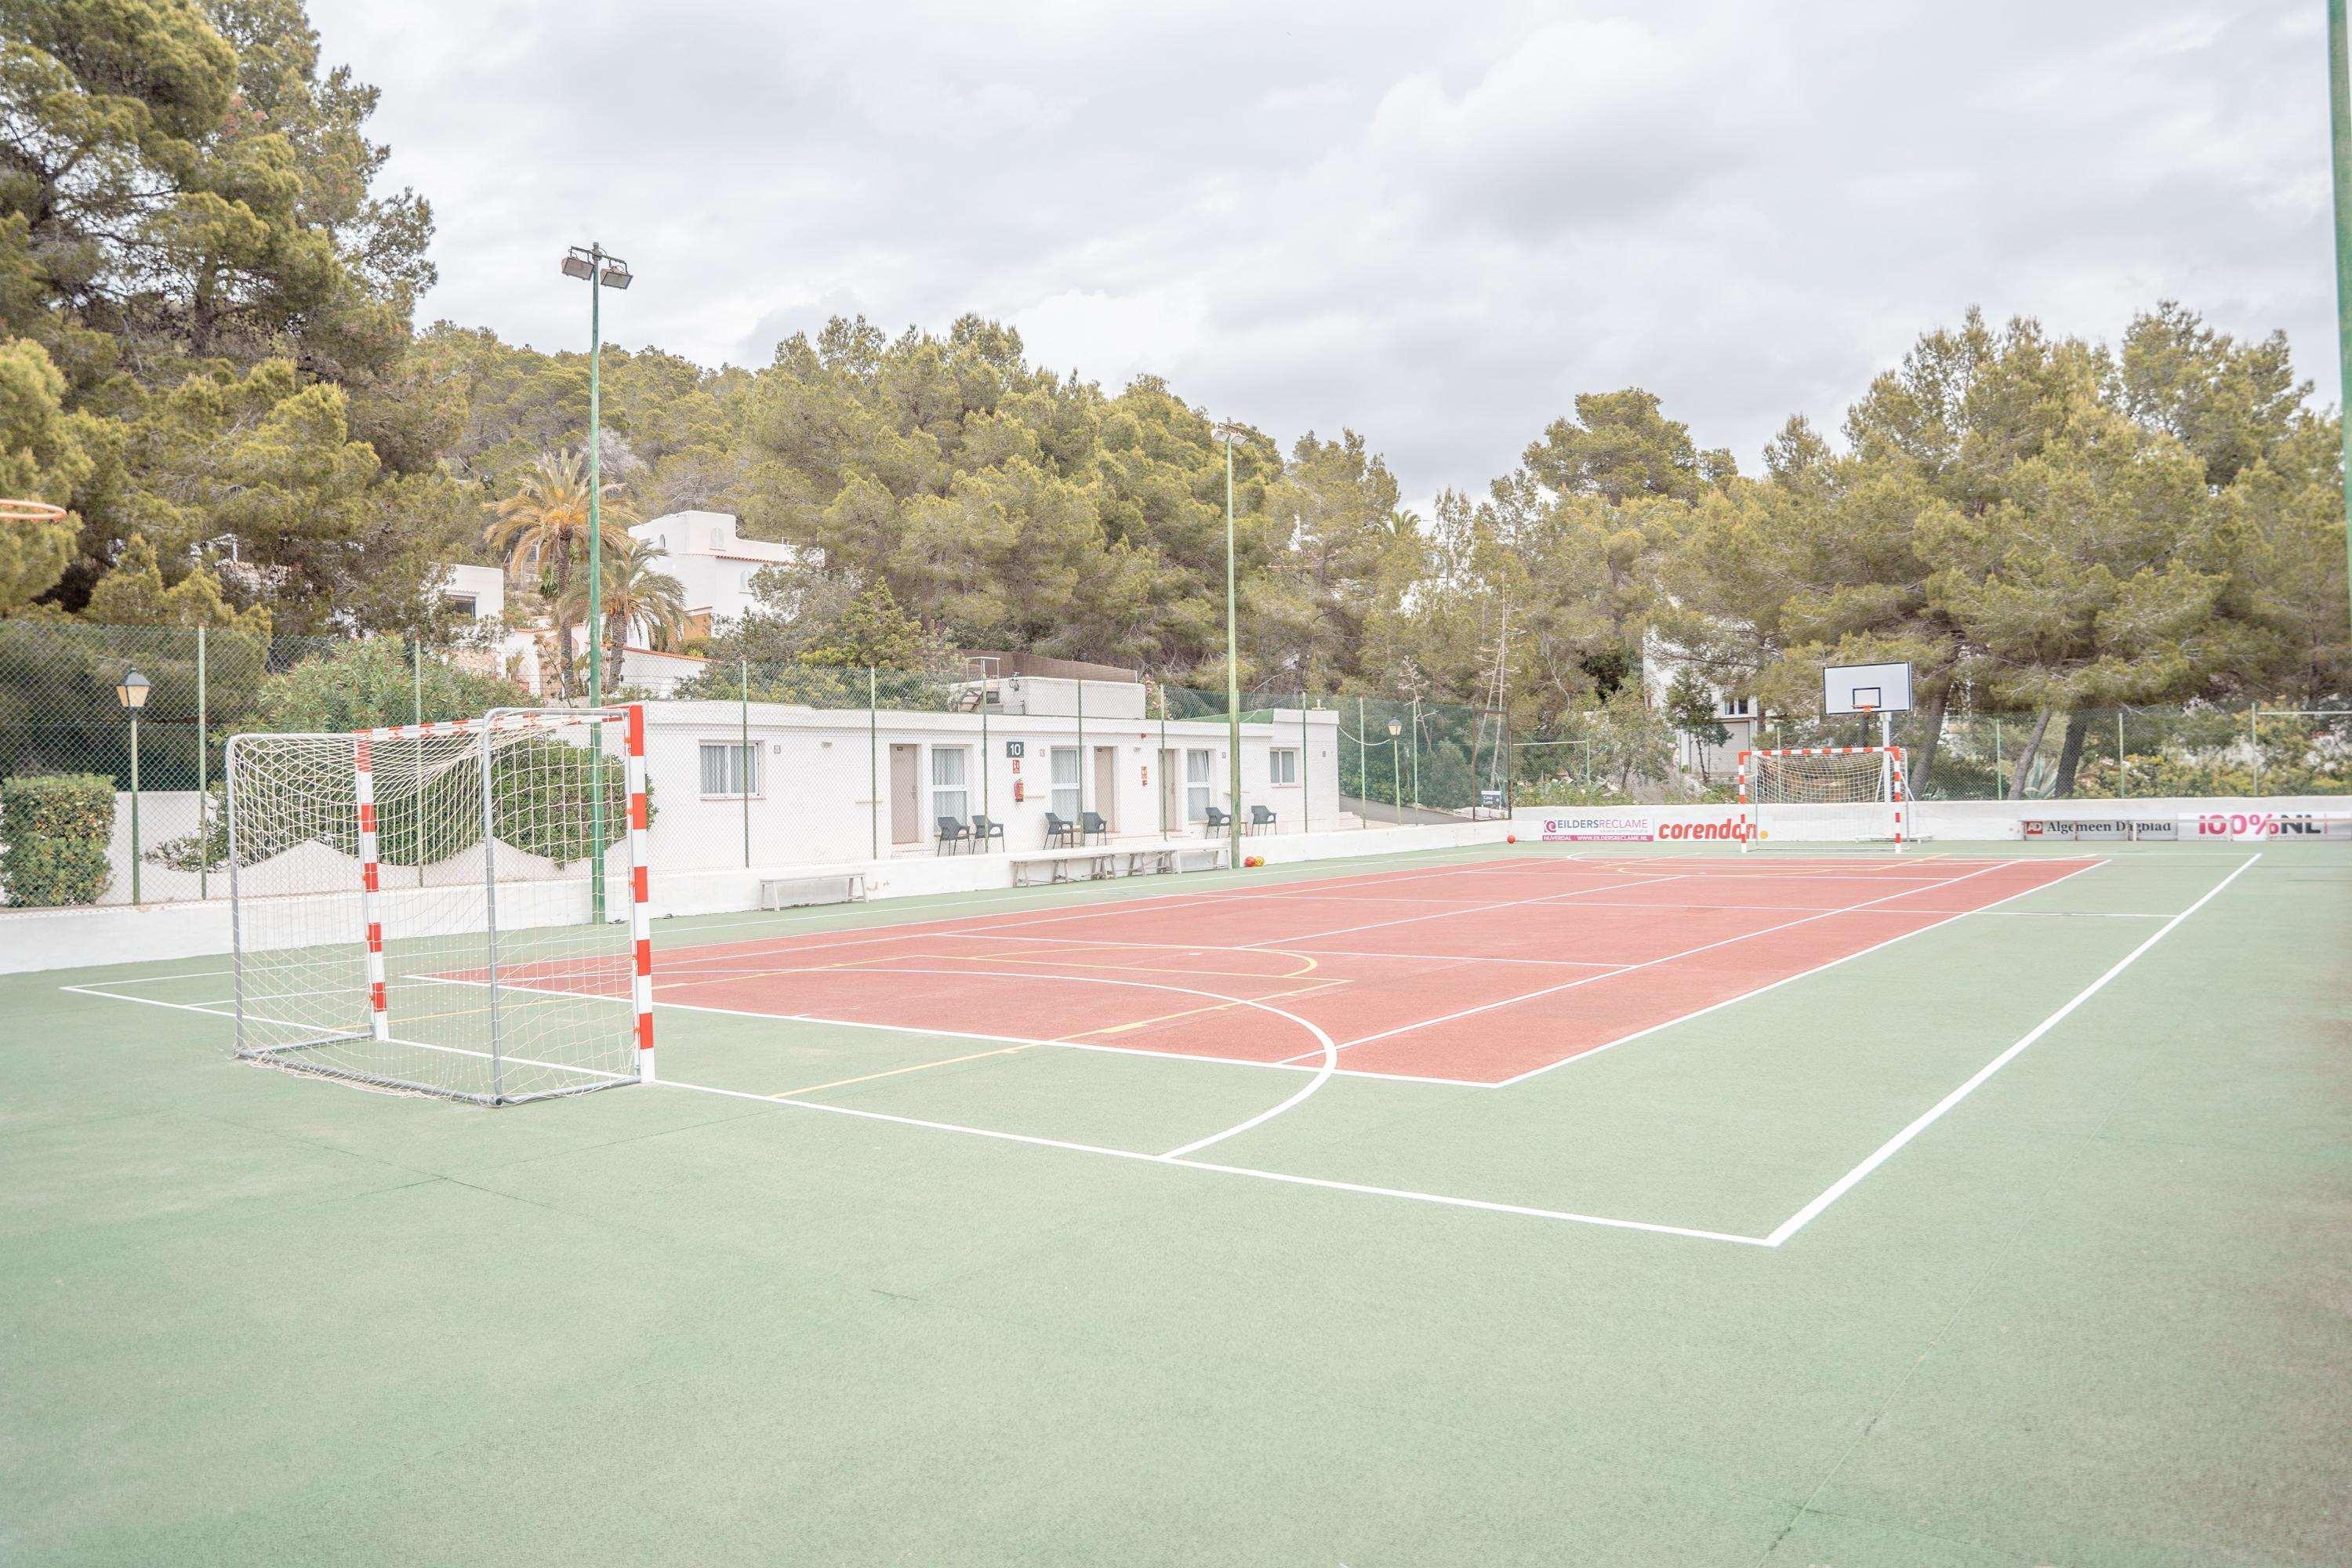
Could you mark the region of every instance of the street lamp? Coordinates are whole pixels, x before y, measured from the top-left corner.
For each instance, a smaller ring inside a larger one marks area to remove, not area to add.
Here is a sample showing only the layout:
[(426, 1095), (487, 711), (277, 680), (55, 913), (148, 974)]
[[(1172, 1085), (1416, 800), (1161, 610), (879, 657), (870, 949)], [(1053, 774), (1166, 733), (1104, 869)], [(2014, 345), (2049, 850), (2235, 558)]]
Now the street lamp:
[(1400, 755), (1397, 742), (1402, 732), (1403, 726), (1401, 721), (1391, 719), (1386, 723), (1391, 753), (1392, 795), (1395, 820), (1402, 825), (1402, 778)]
[(1242, 857), (1242, 778), (1236, 616), (1235, 540), (1233, 446), (1246, 434), (1245, 426), (1223, 421), (1214, 427), (1213, 434), (1225, 447), (1225, 519), (1226, 639), (1229, 726), (1230, 866), (1238, 868)]
[(116, 687), (117, 701), (130, 718), (130, 757), (131, 900), (134, 905), (141, 903), (141, 865), (139, 718), (150, 697), (151, 684), (148, 679), (135, 669), (129, 670)]
[(590, 282), (592, 334), (590, 405), (588, 439), (588, 530), (590, 706), (603, 706), (601, 501), (601, 294), (605, 288), (625, 290), (634, 279), (625, 262), (603, 251), (599, 243), (587, 247), (572, 247), (561, 265), (565, 276)]
[[(593, 244), (589, 247), (571, 247), (561, 266), (565, 276), (590, 282), (592, 337), (587, 485), (588, 496), (588, 559), (589, 707), (601, 709), (604, 700), (601, 521), (601, 294), (606, 288), (625, 290), (634, 279), (626, 263)], [(604, 793), (601, 777), (590, 792), (591, 827), (590, 863), (592, 921), (602, 922), (604, 910)], [(596, 725), (597, 751), (601, 758), (603, 726)]]

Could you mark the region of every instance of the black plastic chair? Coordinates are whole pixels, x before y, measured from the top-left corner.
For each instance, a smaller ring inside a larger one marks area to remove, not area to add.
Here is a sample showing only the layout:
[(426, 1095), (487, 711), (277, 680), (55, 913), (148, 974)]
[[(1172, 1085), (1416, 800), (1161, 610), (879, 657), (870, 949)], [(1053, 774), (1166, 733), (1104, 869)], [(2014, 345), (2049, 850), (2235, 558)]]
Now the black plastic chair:
[(936, 818), (938, 828), (938, 838), (934, 855), (945, 853), (951, 845), (959, 847), (959, 850), (972, 840), (971, 829), (952, 816), (942, 816)]
[(1075, 847), (1076, 843), (1077, 826), (1048, 811), (1045, 817), (1046, 847), (1059, 846)]
[(1214, 836), (1224, 831), (1230, 827), (1232, 820), (1229, 815), (1220, 808), (1211, 805), (1206, 808), (1206, 818), (1203, 828), (1204, 836)]
[(1254, 805), (1250, 809), (1249, 829), (1253, 832), (1276, 830), (1277, 819), (1276, 814), (1270, 808), (1263, 805)]
[(996, 822), (984, 814), (974, 814), (971, 819), (971, 829), (975, 849), (985, 852), (990, 840), (1002, 840), (1004, 836), (1004, 826), (1000, 822)]
[(1109, 830), (1106, 819), (1098, 814), (1091, 811), (1081, 813), (1080, 836), (1082, 840), (1095, 838), (1107, 842)]

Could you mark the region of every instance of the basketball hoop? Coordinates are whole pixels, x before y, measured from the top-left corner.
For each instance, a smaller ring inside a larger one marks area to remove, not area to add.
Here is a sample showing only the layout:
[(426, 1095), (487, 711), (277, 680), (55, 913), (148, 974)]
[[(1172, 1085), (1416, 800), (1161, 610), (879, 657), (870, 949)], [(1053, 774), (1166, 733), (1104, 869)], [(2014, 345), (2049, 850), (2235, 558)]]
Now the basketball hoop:
[(0, 499), (0, 521), (55, 522), (64, 521), (68, 514), (65, 509), (34, 500)]

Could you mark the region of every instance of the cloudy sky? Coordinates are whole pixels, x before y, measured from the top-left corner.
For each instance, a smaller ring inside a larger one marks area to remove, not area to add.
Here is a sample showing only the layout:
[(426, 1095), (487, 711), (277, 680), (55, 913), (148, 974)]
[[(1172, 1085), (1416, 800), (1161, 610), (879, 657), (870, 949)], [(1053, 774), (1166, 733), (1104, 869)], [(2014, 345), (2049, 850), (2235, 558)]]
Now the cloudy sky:
[(840, 312), (938, 329), (971, 310), (1015, 324), (1035, 359), (1116, 387), (1150, 370), (1194, 403), (1289, 437), (1352, 426), (1389, 456), (1410, 498), (1485, 484), (1578, 392), (1640, 384), (1752, 473), (1760, 446), (1792, 410), (1825, 425), (1919, 333), (1978, 304), (1995, 318), (2030, 312), (2054, 331), (2112, 338), (2135, 310), (2176, 297), (2233, 333), (2286, 330), (2318, 401), (2334, 403), (2324, 20), (2312, 0), (1876, 0), (1422, 5), (1349, 0), (1120, 5), (1099, 0), (782, 5), (755, 0), (310, 0), (327, 57), (383, 89), (374, 132), (395, 149), (389, 174), (434, 203), (441, 282), (422, 310), (551, 349), (583, 341), (586, 300), (555, 270), (565, 245), (601, 238), (640, 274), (606, 315), (611, 336), (717, 363), (765, 363), (777, 339)]

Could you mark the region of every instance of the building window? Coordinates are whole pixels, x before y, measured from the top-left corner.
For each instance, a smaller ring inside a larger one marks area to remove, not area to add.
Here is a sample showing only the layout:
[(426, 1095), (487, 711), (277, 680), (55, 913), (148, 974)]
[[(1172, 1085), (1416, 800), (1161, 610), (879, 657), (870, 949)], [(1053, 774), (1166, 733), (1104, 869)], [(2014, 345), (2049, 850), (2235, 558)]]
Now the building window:
[(931, 749), (931, 777), (934, 816), (963, 820), (968, 815), (969, 797), (966, 786), (968, 753), (964, 748), (939, 746)]
[(470, 619), (478, 618), (478, 599), (474, 595), (445, 595), (444, 602), (452, 614)]
[(1298, 752), (1293, 748), (1273, 748), (1270, 752), (1270, 783), (1275, 785), (1296, 784), (1298, 780)]
[(1754, 707), (1755, 700), (1751, 697), (1725, 697), (1720, 703), (1720, 715), (1724, 717), (1747, 719), (1754, 717)]
[(761, 792), (761, 752), (757, 744), (746, 746), (738, 742), (703, 742), (699, 746), (701, 793), (705, 797), (757, 797)]
[(1191, 750), (1186, 752), (1186, 815), (1189, 822), (1205, 822), (1211, 801), (1211, 773), (1212, 753), (1206, 750)]
[(1081, 810), (1080, 771), (1080, 752), (1076, 747), (1052, 747), (1050, 757), (1050, 813), (1072, 824), (1078, 821)]

